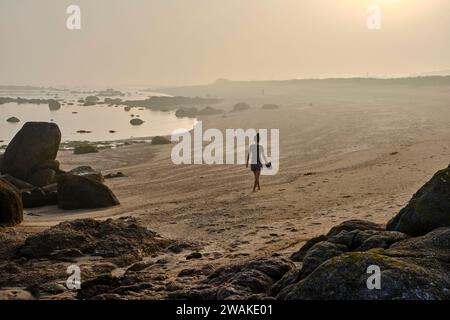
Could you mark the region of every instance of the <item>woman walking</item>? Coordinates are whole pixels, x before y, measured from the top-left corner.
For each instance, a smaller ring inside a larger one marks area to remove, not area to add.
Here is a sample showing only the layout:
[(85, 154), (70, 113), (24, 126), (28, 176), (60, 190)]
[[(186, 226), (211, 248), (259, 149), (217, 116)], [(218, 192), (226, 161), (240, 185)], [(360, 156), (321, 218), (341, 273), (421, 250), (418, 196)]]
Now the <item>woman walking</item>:
[(246, 167), (248, 168), (250, 157), (251, 155), (251, 167), (250, 165), (251, 170), (254, 174), (254, 181), (253, 192), (255, 192), (257, 187), (260, 191), (260, 185), (259, 180), (261, 171), (263, 164), (262, 166), (261, 158), (266, 164), (266, 166), (270, 166), (267, 163), (267, 159), (265, 155), (263, 146), (259, 145), (260, 140), (260, 136), (258, 132), (255, 138), (255, 143), (250, 146), (249, 151), (247, 155), (246, 162)]

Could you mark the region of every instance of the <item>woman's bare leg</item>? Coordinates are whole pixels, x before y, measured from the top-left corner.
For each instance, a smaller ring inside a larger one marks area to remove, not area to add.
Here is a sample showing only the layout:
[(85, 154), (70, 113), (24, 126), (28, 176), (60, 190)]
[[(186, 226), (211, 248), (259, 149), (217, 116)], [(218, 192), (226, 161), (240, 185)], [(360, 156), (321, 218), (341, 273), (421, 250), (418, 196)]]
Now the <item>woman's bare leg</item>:
[(256, 190), (257, 184), (257, 172), (259, 171), (253, 171), (254, 175), (254, 181), (253, 192), (257, 191)]
[(255, 176), (255, 183), (258, 188), (259, 191), (260, 189), (260, 185), (259, 180), (261, 171), (256, 171)]

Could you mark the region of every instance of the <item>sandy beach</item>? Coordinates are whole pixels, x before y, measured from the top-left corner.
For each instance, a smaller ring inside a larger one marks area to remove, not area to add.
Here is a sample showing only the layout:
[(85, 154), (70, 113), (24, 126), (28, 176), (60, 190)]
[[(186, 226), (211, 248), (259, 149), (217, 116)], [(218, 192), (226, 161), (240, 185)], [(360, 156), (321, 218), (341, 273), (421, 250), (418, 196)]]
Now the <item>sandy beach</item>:
[(404, 206), (415, 191), (438, 170), (447, 166), (450, 158), (450, 127), (447, 120), (450, 115), (448, 104), (450, 97), (445, 93), (435, 93), (436, 98), (430, 101), (428, 91), (418, 92), (414, 103), (409, 96), (395, 97), (377, 103), (361, 100), (356, 103), (341, 102), (331, 103), (330, 99), (315, 98), (314, 103), (286, 103), (277, 110), (263, 111), (258, 107), (262, 100), (250, 101), (254, 107), (247, 111), (202, 117), (204, 128), (280, 128), (280, 169), (277, 175), (261, 177), (262, 190), (253, 194), (251, 189), (253, 180), (250, 170), (241, 165), (174, 165), (170, 159), (171, 145), (156, 146), (141, 144), (105, 150), (95, 154), (75, 155), (68, 151), (59, 152), (58, 159), (65, 170), (81, 165), (90, 165), (104, 174), (121, 171), (127, 175), (123, 178), (109, 179), (105, 181), (121, 202), (120, 206), (99, 210), (62, 211), (56, 207), (46, 207), (26, 210), (24, 223), (16, 228), (16, 232), (27, 234), (37, 232), (63, 221), (89, 217), (103, 219), (114, 217), (133, 216), (145, 226), (166, 238), (191, 241), (199, 246), (205, 258), (198, 260), (186, 260), (184, 256), (171, 255), (166, 271), (172, 277), (184, 268), (208, 264), (213, 267), (274, 254), (287, 257), (308, 239), (327, 232), (332, 226), (349, 219), (361, 219), (384, 224)]

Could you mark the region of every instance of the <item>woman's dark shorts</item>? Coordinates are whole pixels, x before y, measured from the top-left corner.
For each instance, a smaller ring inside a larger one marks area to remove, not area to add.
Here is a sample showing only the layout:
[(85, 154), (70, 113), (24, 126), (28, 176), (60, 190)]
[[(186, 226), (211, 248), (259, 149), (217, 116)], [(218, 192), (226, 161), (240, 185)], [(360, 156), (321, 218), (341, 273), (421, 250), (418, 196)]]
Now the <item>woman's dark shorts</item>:
[(255, 172), (257, 171), (261, 171), (262, 165), (263, 164), (260, 163), (256, 164), (251, 164), (251, 171)]

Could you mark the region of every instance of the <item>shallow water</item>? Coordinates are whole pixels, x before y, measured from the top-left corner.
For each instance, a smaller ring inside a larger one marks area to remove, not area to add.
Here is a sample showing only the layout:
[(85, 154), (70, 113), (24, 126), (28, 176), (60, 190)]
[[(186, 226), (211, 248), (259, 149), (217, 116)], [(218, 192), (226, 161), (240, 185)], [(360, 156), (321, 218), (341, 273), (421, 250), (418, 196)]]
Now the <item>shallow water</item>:
[[(104, 105), (86, 106), (72, 105), (74, 106), (63, 105), (60, 110), (54, 111), (49, 110), (48, 105), (44, 104), (39, 105), (27, 104), (7, 103), (0, 106), (0, 145), (7, 144), (27, 121), (44, 121), (57, 123), (60, 128), (63, 141), (76, 141), (80, 140), (95, 141), (106, 141), (162, 135), (170, 135), (173, 131), (180, 130), (191, 130), (196, 120), (188, 118), (177, 118), (174, 111), (170, 112), (151, 111), (147, 109), (141, 110), (137, 108), (133, 108), (128, 112), (124, 111), (124, 106), (117, 107)], [(134, 126), (130, 124), (131, 114), (137, 115), (145, 122), (139, 126)], [(20, 119), (20, 123), (9, 123), (5, 120), (13, 116)], [(77, 133), (78, 130), (92, 131), (90, 133)], [(110, 129), (116, 131), (115, 133), (109, 133)]]

